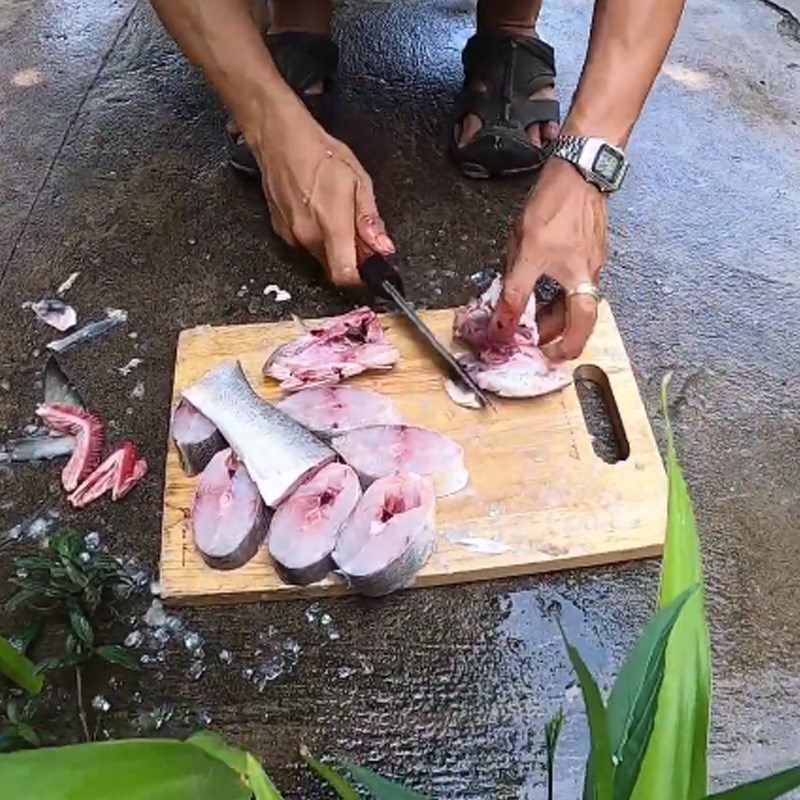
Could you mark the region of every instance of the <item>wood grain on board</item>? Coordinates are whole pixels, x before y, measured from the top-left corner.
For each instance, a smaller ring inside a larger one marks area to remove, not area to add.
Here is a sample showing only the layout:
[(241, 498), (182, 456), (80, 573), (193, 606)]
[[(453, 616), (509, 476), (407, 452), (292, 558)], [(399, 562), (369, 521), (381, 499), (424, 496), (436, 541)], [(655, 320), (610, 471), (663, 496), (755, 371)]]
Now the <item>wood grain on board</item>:
[[(610, 308), (602, 302), (595, 332), (581, 359), (572, 365), (595, 364), (607, 373), (630, 446), (630, 457), (613, 465), (602, 461), (594, 452), (574, 385), (545, 397), (522, 400), (497, 400), (497, 411), (477, 411), (456, 406), (443, 391), (440, 372), (400, 318), (390, 314), (381, 317), (389, 337), (401, 351), (401, 362), (392, 371), (366, 373), (348, 382), (391, 396), (406, 422), (430, 427), (456, 439), (464, 448), (471, 481), (463, 492), (437, 501), (438, 542), (435, 552), (413, 585), (428, 586), (504, 577), (654, 556), (661, 552), (666, 524), (666, 478), (656, 443)], [(335, 577), (309, 587), (286, 586), (277, 576), (263, 547), (250, 563), (233, 572), (209, 569), (193, 547), (189, 518), (196, 478), (186, 478), (180, 467), (176, 449), (170, 441), (167, 451), (161, 557), (161, 584), (164, 601), (176, 604), (201, 604), (266, 600), (346, 593), (349, 589)], [(278, 384), (261, 376), (262, 363), (276, 346), (298, 336), (294, 322), (201, 328), (182, 331), (178, 345), (172, 398), (222, 360), (239, 359), (254, 388), (268, 400), (280, 399)], [(443, 340), (449, 342), (453, 309), (423, 312), (424, 319)]]

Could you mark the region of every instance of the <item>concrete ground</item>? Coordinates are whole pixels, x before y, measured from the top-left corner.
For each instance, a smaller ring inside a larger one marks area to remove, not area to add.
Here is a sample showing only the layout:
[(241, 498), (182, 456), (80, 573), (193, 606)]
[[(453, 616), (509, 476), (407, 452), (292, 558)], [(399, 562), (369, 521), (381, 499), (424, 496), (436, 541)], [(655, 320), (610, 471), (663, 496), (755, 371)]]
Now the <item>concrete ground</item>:
[[(696, 503), (706, 559), (716, 687), (711, 748), (713, 776), (722, 786), (800, 762), (800, 581), (800, 483), (798, 378), (800, 374), (800, 145), (800, 27), (790, 16), (759, 0), (694, 0), (629, 148), (633, 166), (626, 189), (612, 201), (612, 244), (605, 282), (655, 427), (661, 431), (656, 399), (661, 376), (674, 370), (674, 417), (685, 467)], [(65, 361), (94, 408), (139, 443), (154, 469), (145, 483), (122, 506), (102, 503), (74, 519), (81, 530), (99, 530), (108, 549), (155, 570), (172, 364), (177, 332), (187, 326), (275, 319), (289, 311), (260, 295), (269, 282), (290, 289), (293, 311), (305, 317), (345, 310), (350, 299), (322, 284), (313, 266), (272, 237), (258, 189), (234, 177), (224, 163), (218, 102), (159, 27), (147, 3), (134, 0), (0, 0), (0, 427), (16, 432), (32, 421), (47, 331), (21, 303), (51, 293), (73, 270), (82, 273), (68, 295), (86, 320), (111, 307), (129, 310), (127, 327), (76, 351)], [(569, 714), (557, 772), (563, 797), (573, 796), (587, 747), (585, 723), (562, 647), (547, 611), (557, 601), (571, 634), (607, 683), (652, 608), (659, 563), (653, 562), (401, 594), (376, 605), (353, 600), (250, 606), (179, 613), (180, 625), (205, 639), (204, 661), (174, 637), (152, 648), (153, 669), (142, 676), (95, 679), (91, 691), (109, 699), (99, 726), (118, 736), (143, 731), (177, 732), (207, 721), (260, 756), (293, 797), (326, 797), (296, 764), (299, 741), (323, 753), (345, 752), (436, 796), (455, 798), (542, 798), (542, 723), (561, 705)], [(336, 28), (343, 46), (341, 131), (374, 176), (381, 208), (400, 250), (411, 293), (420, 304), (454, 305), (473, 291), (467, 275), (499, 261), (506, 232), (526, 185), (461, 180), (445, 157), (449, 108), (460, 79), (459, 51), (471, 29), (471, 4), (462, 0), (341, 3)], [(561, 97), (569, 97), (579, 72), (592, 7), (587, 0), (559, 0), (546, 4), (540, 33), (558, 47)], [(46, 497), (61, 502), (54, 468), (31, 466), (0, 471), (0, 531), (34, 511)], [(112, 633), (124, 637), (151, 600), (144, 592), (125, 609), (129, 625)], [(62, 738), (77, 734), (73, 715), (63, 712), (58, 723)], [(114, 370), (136, 356), (144, 362), (126, 377)], [(264, 665), (278, 642), (289, 655)], [(7, 550), (0, 579), (10, 575)]]

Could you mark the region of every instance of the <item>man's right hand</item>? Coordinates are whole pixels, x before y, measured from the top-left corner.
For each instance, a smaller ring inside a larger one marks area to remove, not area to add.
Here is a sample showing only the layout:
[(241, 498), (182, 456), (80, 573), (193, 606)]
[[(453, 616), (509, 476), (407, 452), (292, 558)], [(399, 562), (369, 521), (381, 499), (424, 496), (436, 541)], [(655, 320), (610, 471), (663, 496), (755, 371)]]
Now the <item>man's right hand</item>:
[(321, 263), (329, 279), (338, 286), (357, 285), (361, 283), (357, 267), (357, 238), (373, 251), (385, 256), (391, 255), (395, 249), (377, 209), (371, 179), (350, 149), (344, 144), (326, 133), (299, 101), (296, 106), (284, 110), (279, 119), (274, 117), (247, 141), (255, 154), (261, 169), (263, 191), (269, 208), (273, 230), (289, 244), (305, 248)]

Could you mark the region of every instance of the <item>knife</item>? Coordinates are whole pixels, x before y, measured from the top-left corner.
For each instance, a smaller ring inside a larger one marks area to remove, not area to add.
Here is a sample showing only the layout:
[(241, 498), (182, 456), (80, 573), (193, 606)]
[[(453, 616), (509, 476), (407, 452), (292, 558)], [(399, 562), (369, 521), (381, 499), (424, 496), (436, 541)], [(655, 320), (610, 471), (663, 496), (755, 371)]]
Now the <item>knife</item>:
[(466, 370), (423, 321), (407, 301), (401, 277), (391, 263), (381, 256), (373, 253), (362, 260), (359, 265), (359, 274), (364, 283), (376, 294), (390, 300), (442, 361), (451, 377), (466, 386), (475, 396), (482, 407), (495, 407)]

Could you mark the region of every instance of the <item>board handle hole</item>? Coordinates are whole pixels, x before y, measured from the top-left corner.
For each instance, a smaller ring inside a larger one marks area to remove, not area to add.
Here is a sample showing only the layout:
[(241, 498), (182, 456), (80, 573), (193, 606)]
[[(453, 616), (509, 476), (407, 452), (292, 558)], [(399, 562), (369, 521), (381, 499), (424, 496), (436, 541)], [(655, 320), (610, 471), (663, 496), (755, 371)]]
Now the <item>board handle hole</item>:
[(587, 429), (590, 435), (595, 454), (604, 461), (611, 464), (626, 460), (630, 454), (630, 446), (612, 388), (606, 372), (596, 365), (585, 364), (576, 368), (573, 374), (573, 378)]

